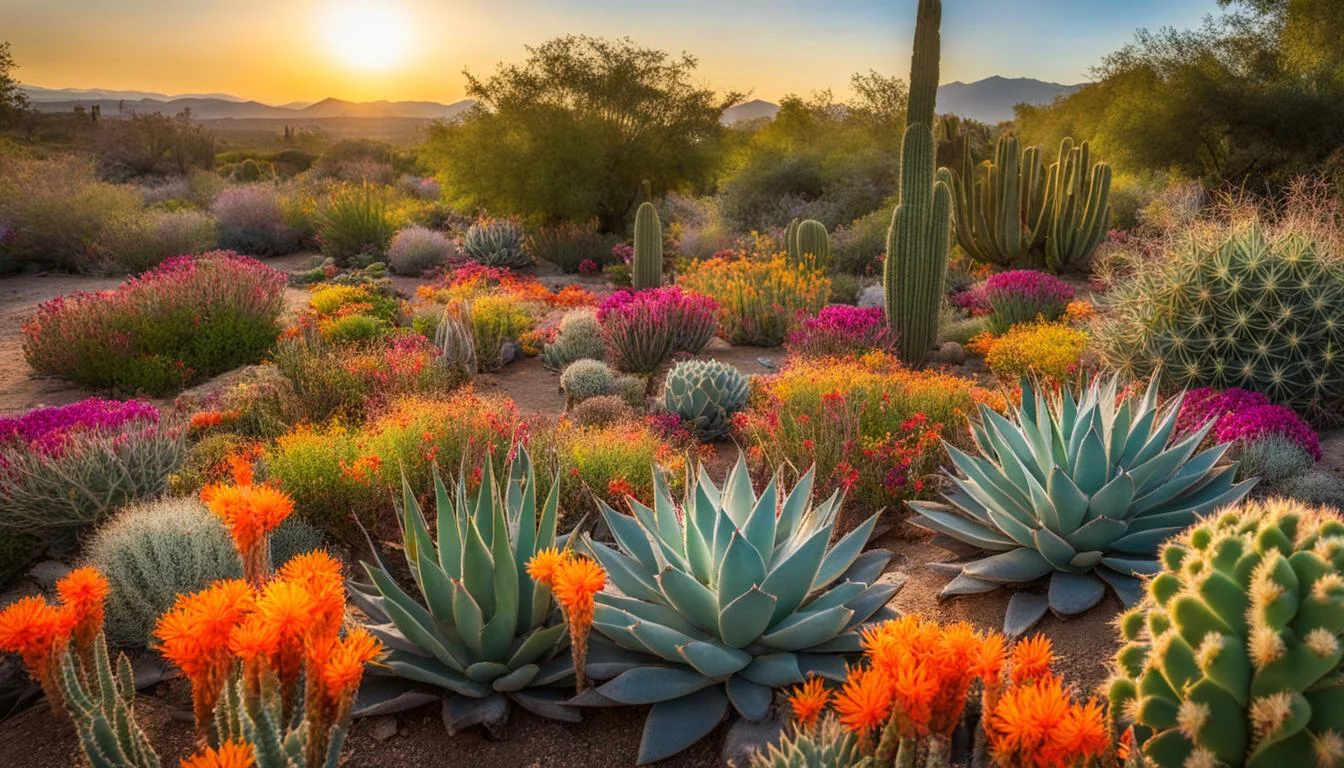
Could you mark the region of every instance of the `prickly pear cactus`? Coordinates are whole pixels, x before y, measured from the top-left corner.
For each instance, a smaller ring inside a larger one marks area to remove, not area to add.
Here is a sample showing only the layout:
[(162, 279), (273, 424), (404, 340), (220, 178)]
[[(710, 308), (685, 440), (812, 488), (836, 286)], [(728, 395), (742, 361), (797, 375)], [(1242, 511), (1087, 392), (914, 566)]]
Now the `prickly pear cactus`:
[(1124, 645), (1117, 655), (1109, 697), (1122, 726), (1132, 723), (1147, 758), (1161, 768), (1331, 766), (1344, 765), (1344, 685), (1341, 677), (1344, 625), (1344, 521), (1333, 509), (1311, 509), (1291, 501), (1276, 499), (1242, 505), (1202, 522), (1163, 548), (1164, 570), (1150, 581), (1146, 600), (1120, 619)]

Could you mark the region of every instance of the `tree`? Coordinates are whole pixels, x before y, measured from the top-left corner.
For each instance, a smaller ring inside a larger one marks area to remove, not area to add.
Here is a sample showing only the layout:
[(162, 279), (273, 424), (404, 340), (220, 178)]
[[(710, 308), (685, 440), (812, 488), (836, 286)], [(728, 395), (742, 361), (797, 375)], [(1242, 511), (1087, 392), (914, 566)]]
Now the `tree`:
[(492, 76), (482, 79), (467, 72), (468, 93), (477, 103), (460, 123), (437, 123), (429, 129), (424, 156), (442, 174), (446, 193), (460, 204), (482, 207), (496, 214), (517, 214), (545, 220), (597, 218), (605, 232), (621, 228), (638, 199), (642, 179), (649, 180), (655, 193), (682, 188), (706, 189), (717, 164), (723, 111), (743, 98), (738, 92), (719, 95), (692, 82), (697, 59), (640, 47), (628, 38), (615, 40), (567, 35), (527, 49), (529, 58), (521, 64), (501, 65)]
[(10, 50), (10, 44), (6, 41), (0, 41), (0, 127), (7, 127), (14, 124), (31, 109), (27, 97), (13, 73), (17, 67)]

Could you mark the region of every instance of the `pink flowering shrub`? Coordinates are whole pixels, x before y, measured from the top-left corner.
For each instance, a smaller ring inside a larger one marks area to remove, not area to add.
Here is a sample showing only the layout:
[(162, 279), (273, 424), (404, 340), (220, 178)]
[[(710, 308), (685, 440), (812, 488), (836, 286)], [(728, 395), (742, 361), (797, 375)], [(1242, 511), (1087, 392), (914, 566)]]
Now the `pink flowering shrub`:
[(1210, 443), (1237, 443), (1245, 445), (1268, 435), (1280, 435), (1298, 444), (1317, 461), (1322, 457), (1319, 435), (1289, 407), (1273, 404), (1263, 393), (1237, 388), (1219, 390), (1208, 386), (1187, 391), (1178, 416), (1177, 435), (1187, 435), (1198, 430), (1210, 421), (1215, 422), (1207, 438)]
[(984, 286), (974, 286), (967, 289), (954, 292), (949, 297), (949, 303), (954, 307), (961, 310), (971, 317), (987, 316), (992, 312)]
[(121, 401), (91, 398), (65, 406), (37, 409), (17, 417), (0, 419), (0, 538), (21, 537), (47, 544), (68, 541), (128, 502), (160, 493), (184, 459), (183, 428), (174, 420), (163, 419), (155, 405), (143, 400)]
[(278, 337), (286, 280), (284, 274), (233, 252), (216, 251), (197, 257), (176, 257), (113, 290), (92, 293), (78, 292), (43, 303), (23, 327), (25, 359), (38, 372), (62, 377), (88, 388), (158, 396), (178, 391), (193, 382), (260, 359)]
[(1047, 321), (1056, 320), (1063, 315), (1068, 303), (1074, 298), (1074, 292), (1068, 284), (1051, 274), (1033, 270), (1012, 270), (989, 276), (984, 288), (984, 296), (990, 308), (990, 325), (994, 332), (1001, 333), (1015, 324), (1032, 321), (1041, 316)]
[(597, 312), (609, 360), (620, 370), (637, 373), (650, 373), (675, 353), (698, 354), (712, 341), (717, 326), (718, 304), (710, 297), (682, 291), (677, 285), (639, 291), (621, 290), (608, 297)]
[(898, 335), (888, 327), (882, 307), (857, 307), (845, 305), (831, 305), (823, 308), (815, 317), (804, 317), (786, 338), (785, 344), (788, 354), (812, 357), (850, 355), (876, 351), (895, 352)]

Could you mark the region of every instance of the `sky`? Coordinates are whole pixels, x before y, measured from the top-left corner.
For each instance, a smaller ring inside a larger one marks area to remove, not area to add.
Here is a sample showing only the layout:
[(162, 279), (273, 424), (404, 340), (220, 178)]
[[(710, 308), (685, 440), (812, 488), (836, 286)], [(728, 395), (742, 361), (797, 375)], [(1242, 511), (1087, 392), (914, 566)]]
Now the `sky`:
[[(9, 40), (22, 82), (39, 86), (144, 90), (169, 94), (222, 92), (273, 104), (324, 98), (453, 101), (464, 98), (463, 68), (486, 75), (499, 63), (524, 60), (525, 47), (565, 33), (632, 38), (641, 45), (691, 54), (699, 59), (698, 78), (715, 89), (740, 91), (767, 100), (829, 88), (841, 99), (849, 95), (849, 75), (870, 70), (907, 77), (917, 0), (347, 0), (0, 0), (0, 40)], [(1218, 9), (1216, 0), (944, 0), (942, 82), (972, 81), (995, 75), (1071, 83), (1084, 81), (1104, 56), (1132, 39), (1135, 28), (1192, 27)]]

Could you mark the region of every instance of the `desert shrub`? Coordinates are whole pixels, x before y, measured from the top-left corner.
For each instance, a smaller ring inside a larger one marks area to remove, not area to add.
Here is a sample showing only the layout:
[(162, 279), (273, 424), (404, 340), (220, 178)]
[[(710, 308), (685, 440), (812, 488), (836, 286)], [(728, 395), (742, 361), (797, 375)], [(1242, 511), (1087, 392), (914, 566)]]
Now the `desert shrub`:
[(371, 139), (357, 138), (338, 141), (325, 148), (312, 165), (313, 174), (320, 178), (329, 178), (344, 181), (374, 181), (383, 180), (388, 183), (395, 179), (397, 173), (409, 170), (407, 159), (400, 156), (390, 143)]
[(613, 262), (612, 247), (619, 242), (619, 236), (599, 233), (596, 220), (584, 223), (566, 222), (537, 230), (528, 236), (526, 248), (533, 258), (554, 263), (567, 273), (579, 273), (587, 262), (591, 262), (591, 268), (595, 271)]
[(1298, 442), (1283, 435), (1272, 434), (1254, 440), (1246, 444), (1235, 454), (1238, 461), (1237, 474), (1239, 481), (1257, 476), (1265, 486), (1271, 486), (1310, 470), (1316, 461)]
[(419, 276), (431, 268), (449, 263), (457, 256), (456, 246), (447, 236), (439, 232), (419, 226), (411, 226), (400, 230), (389, 243), (387, 253), (388, 266), (395, 275)]
[(4, 536), (33, 537), (45, 544), (68, 542), (130, 501), (155, 496), (165, 490), (170, 476), (182, 463), (186, 450), (182, 425), (161, 418), (157, 407), (146, 401), (123, 402), (91, 398), (66, 406), (36, 409), (21, 416), (0, 419), (0, 531)]
[(986, 365), (999, 378), (1014, 382), (1024, 375), (1034, 375), (1060, 381), (1069, 380), (1085, 368), (1084, 356), (1088, 349), (1090, 338), (1087, 332), (1059, 323), (1042, 322), (1014, 325), (999, 337), (987, 334), (971, 341), (971, 347), (984, 355)]
[(686, 459), (684, 453), (660, 437), (654, 429), (642, 421), (625, 421), (603, 426), (585, 427), (563, 418), (552, 432), (536, 437), (540, 450), (533, 450), (534, 455), (551, 455), (560, 487), (560, 511), (562, 526), (567, 529), (593, 510), (595, 498), (615, 508), (626, 509), (625, 496), (631, 496), (646, 503), (652, 503), (653, 481), (650, 467), (656, 467), (665, 472), (670, 487), (676, 494), (684, 481)]
[(378, 291), (369, 286), (328, 284), (313, 287), (309, 302), (309, 308), (321, 319), (337, 318), (344, 315), (359, 314), (375, 317), (390, 322), (397, 318), (400, 310), (398, 301), (394, 298)]
[(117, 223), (134, 219), (140, 213), (140, 199), (133, 189), (98, 181), (90, 164), (72, 158), (55, 160), (0, 158), (0, 272), (12, 271), (28, 265), (71, 270), (86, 270), (94, 267), (102, 256), (103, 241)]
[(1207, 387), (1188, 390), (1183, 398), (1176, 428), (1178, 434), (1185, 435), (1196, 431), (1212, 420), (1214, 425), (1207, 438), (1209, 445), (1228, 443), (1240, 447), (1269, 436), (1279, 436), (1294, 442), (1314, 460), (1322, 459), (1319, 434), (1291, 409), (1270, 403), (1268, 397), (1258, 392), (1235, 388), (1223, 390)]
[(348, 543), (357, 541), (357, 534), (351, 530), (351, 521), (356, 520), (367, 526), (376, 523), (377, 512), (390, 500), (378, 485), (371, 481), (374, 468), (360, 453), (356, 434), (342, 425), (334, 424), (323, 428), (302, 425), (279, 437), (264, 455), (265, 476), (294, 499), (296, 512), (306, 521), (333, 538)]
[(988, 316), (970, 317), (953, 316), (948, 313), (944, 313), (940, 321), (940, 329), (938, 340), (941, 343), (952, 341), (964, 346), (968, 345), (972, 338), (988, 331), (989, 325)]
[(358, 185), (343, 186), (336, 189), (319, 204), (315, 216), (316, 230), (323, 256), (334, 259), (338, 266), (363, 265), (384, 260), (390, 242), (397, 228), (388, 200), (382, 190), (368, 183)]
[(600, 324), (594, 311), (585, 309), (572, 311), (564, 315), (560, 322), (556, 336), (551, 342), (545, 345), (541, 356), (544, 364), (552, 370), (562, 370), (572, 362), (582, 359), (602, 360), (605, 353), (605, 345), (602, 339)]
[(578, 403), (591, 398), (612, 394), (612, 387), (615, 380), (615, 374), (607, 364), (599, 360), (589, 359), (582, 359), (572, 363), (565, 368), (560, 378), (560, 384), (571, 403)]
[(832, 305), (823, 308), (816, 316), (803, 319), (786, 338), (785, 345), (788, 354), (817, 357), (860, 354), (873, 351), (895, 352), (897, 339), (895, 332), (890, 329), (885, 320), (884, 311), (881, 307), (862, 308), (839, 305)]
[(206, 214), (192, 210), (154, 211), (124, 220), (109, 229), (104, 245), (106, 257), (116, 267), (135, 273), (154, 267), (170, 257), (201, 254), (213, 248), (217, 241), (215, 221)]
[(651, 373), (673, 354), (682, 353), (694, 355), (704, 350), (713, 339), (719, 307), (715, 301), (705, 295), (685, 292), (677, 285), (639, 291), (621, 290), (609, 296), (599, 309), (597, 315), (608, 357), (618, 370), (635, 373)]
[(300, 243), (300, 232), (289, 224), (278, 193), (274, 186), (265, 183), (226, 187), (215, 198), (211, 206), (211, 213), (216, 221), (219, 246), (224, 249), (257, 256), (270, 256), (283, 255), (298, 250)]
[(1276, 493), (1309, 505), (1322, 505), (1344, 510), (1344, 480), (1334, 473), (1324, 470), (1310, 470), (1290, 478), (1278, 484), (1275, 489)]
[(799, 313), (814, 314), (826, 305), (829, 295), (829, 281), (823, 272), (803, 264), (790, 264), (786, 256), (781, 254), (763, 261), (740, 258), (718, 258), (692, 263), (678, 281), (679, 285), (689, 291), (712, 297), (720, 306), (719, 331), (730, 343), (763, 346), (779, 346), (792, 328)]
[(1290, 222), (1267, 231), (1255, 223), (1236, 224), (1191, 234), (1157, 258), (1147, 259), (1110, 291), (1095, 334), (1105, 363), (1129, 375), (1147, 375), (1160, 368), (1164, 382), (1171, 387), (1239, 387), (1264, 393), (1273, 402), (1286, 405), (1313, 420), (1334, 420), (1344, 415), (1344, 305), (1344, 267), (1330, 240), (1310, 224)]
[(884, 507), (899, 513), (899, 501), (917, 496), (925, 490), (926, 476), (935, 471), (945, 456), (939, 440), (966, 444), (966, 419), (982, 401), (1001, 411), (1006, 407), (1001, 396), (978, 387), (964, 378), (929, 371), (915, 372), (904, 369), (889, 355), (871, 354), (862, 358), (801, 359), (792, 361), (778, 374), (757, 379), (747, 409), (734, 420), (755, 469), (766, 470), (788, 464), (802, 471), (815, 464), (819, 489), (825, 494), (834, 488), (848, 490), (847, 503), (867, 515)]
[(570, 409), (567, 415), (569, 420), (581, 427), (595, 427), (606, 426), (633, 419), (635, 415), (633, 408), (619, 395), (603, 395), (584, 400)]
[(847, 305), (857, 305), (861, 289), (861, 285), (858, 278), (848, 273), (837, 273), (830, 276), (831, 288), (830, 299), (833, 303)]
[(443, 304), (452, 304), (456, 302), (472, 302), (483, 295), (506, 294), (540, 308), (569, 309), (599, 304), (596, 297), (590, 292), (577, 285), (567, 284), (553, 292), (534, 277), (518, 274), (506, 268), (490, 267), (475, 263), (467, 263), (450, 271), (439, 285), (423, 285), (416, 289), (418, 298)]
[(524, 231), (520, 223), (513, 219), (481, 218), (469, 227), (462, 243), (462, 248), (467, 258), (481, 265), (489, 267), (518, 268), (529, 266), (534, 261), (526, 251)]
[(985, 284), (984, 295), (990, 309), (990, 329), (1001, 334), (1017, 323), (1029, 323), (1040, 317), (1047, 321), (1054, 321), (1063, 316), (1066, 306), (1073, 298), (1072, 288), (1066, 283), (1053, 275), (1035, 270), (1013, 270), (991, 275)]
[(520, 337), (536, 325), (536, 317), (530, 303), (512, 294), (501, 293), (483, 295), (470, 303), (468, 319), (475, 345), (476, 357), (480, 371), (495, 371), (513, 358), (506, 351), (506, 345), (516, 345)]
[(880, 272), (881, 258), (886, 249), (886, 234), (891, 222), (893, 205), (883, 207), (852, 221), (847, 225), (838, 227), (831, 234), (832, 256), (837, 272), (859, 275)]
[(214, 252), (201, 256), (176, 258), (110, 292), (70, 294), (44, 303), (23, 327), (25, 358), (36, 371), (59, 376), (89, 388), (161, 395), (181, 389), (192, 382), (258, 360), (277, 338), (283, 305), (285, 275), (248, 258), (229, 252)]

